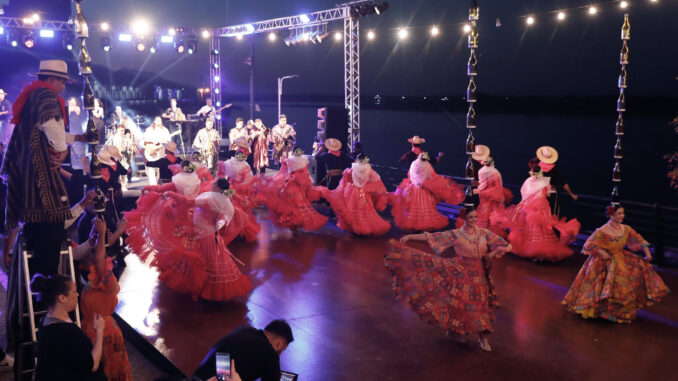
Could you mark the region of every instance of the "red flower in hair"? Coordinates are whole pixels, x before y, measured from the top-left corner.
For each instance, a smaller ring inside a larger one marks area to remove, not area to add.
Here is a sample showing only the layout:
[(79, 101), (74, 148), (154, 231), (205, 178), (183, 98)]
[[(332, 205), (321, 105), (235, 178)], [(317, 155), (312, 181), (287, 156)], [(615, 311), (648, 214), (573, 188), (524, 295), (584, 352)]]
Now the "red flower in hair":
[(606, 214), (609, 216), (613, 216), (616, 211), (615, 207), (613, 206), (608, 206), (606, 210)]

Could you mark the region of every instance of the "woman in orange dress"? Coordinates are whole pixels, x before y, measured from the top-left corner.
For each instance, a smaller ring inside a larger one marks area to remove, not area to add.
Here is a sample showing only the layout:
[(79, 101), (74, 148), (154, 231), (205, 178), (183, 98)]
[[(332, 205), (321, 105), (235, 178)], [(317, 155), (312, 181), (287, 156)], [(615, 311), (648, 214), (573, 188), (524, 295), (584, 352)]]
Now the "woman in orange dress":
[(119, 290), (119, 286), (113, 272), (113, 257), (106, 258), (105, 246), (106, 222), (97, 218), (94, 222), (92, 238), (97, 241), (90, 259), (92, 263), (88, 277), (88, 281), (81, 294), (80, 306), (83, 315), (82, 324), (82, 329), (94, 344), (96, 337), (96, 333), (92, 323), (96, 314), (101, 315), (105, 322), (103, 337), (103, 351), (101, 360), (107, 380), (112, 381), (121, 381), (132, 380), (131, 370), (122, 333), (112, 316), (118, 303), (117, 294)]
[[(581, 253), (588, 256), (562, 303), (569, 311), (580, 315), (584, 318), (600, 318), (620, 323), (629, 323), (636, 318), (637, 310), (654, 304), (670, 291), (654, 270), (650, 262), (652, 258), (648, 242), (630, 227), (622, 223), (625, 216), (623, 206), (609, 206), (606, 213), (610, 220), (593, 233), (586, 242)], [(644, 259), (634, 254), (638, 250), (645, 254)]]
[[(478, 335), (480, 348), (485, 351), (492, 351), (487, 337), (492, 331), (492, 322), (495, 317), (494, 310), (499, 306), (493, 281), (490, 275), (491, 259), (502, 255), (511, 248), (505, 240), (488, 230), (476, 226), (478, 216), (474, 208), (463, 209), (460, 214), (464, 221), (464, 225), (458, 229), (434, 233), (413, 234), (402, 237), (399, 242), (392, 240), (385, 258), (385, 264), (393, 276), (393, 286), (397, 299), (407, 305), (427, 323), (438, 325), (459, 342), (465, 342), (465, 335)], [(433, 255), (403, 245), (410, 240), (427, 242), (437, 255)], [(453, 248), (454, 257), (440, 256), (450, 248)]]

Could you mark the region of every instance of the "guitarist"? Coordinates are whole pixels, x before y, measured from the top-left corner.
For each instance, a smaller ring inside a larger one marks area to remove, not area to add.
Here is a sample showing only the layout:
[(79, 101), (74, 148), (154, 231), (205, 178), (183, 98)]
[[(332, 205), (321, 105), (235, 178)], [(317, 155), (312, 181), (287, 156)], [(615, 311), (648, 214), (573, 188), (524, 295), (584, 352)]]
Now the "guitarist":
[(209, 118), (215, 119), (217, 114), (223, 109), (230, 108), (233, 104), (228, 104), (218, 109), (213, 106), (213, 102), (211, 98), (206, 98), (206, 105), (199, 109), (196, 115), (202, 120), (206, 120)]
[[(151, 126), (148, 127), (144, 133), (143, 139), (144, 141), (144, 156), (146, 161), (153, 162), (163, 158), (165, 155), (164, 143), (165, 144), (171, 141), (169, 130), (162, 125), (162, 119), (160, 116), (156, 116)], [(149, 185), (157, 185), (157, 181), (159, 174), (158, 168), (148, 168), (147, 166), (146, 170), (149, 181)]]
[(279, 118), (279, 123), (271, 129), (271, 135), (270, 139), (274, 146), (274, 151), (273, 158), (280, 165), (282, 158), (287, 158), (291, 152), (296, 142), (296, 131), (292, 126), (287, 124), (287, 119), (285, 114), (281, 114)]

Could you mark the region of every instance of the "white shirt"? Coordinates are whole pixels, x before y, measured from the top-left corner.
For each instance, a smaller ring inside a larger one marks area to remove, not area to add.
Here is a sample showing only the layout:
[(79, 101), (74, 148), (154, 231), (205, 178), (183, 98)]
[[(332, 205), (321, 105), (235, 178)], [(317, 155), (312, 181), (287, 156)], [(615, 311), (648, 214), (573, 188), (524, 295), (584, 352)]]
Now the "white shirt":
[(46, 136), (50, 145), (57, 152), (62, 152), (67, 150), (67, 144), (72, 144), (74, 141), (74, 135), (65, 133), (65, 125), (63, 119), (58, 121), (53, 118), (48, 120), (39, 126), (39, 130), (43, 132)]
[(168, 143), (171, 139), (170, 134), (168, 129), (164, 127), (159, 128), (151, 126), (152, 127), (147, 128), (143, 136), (144, 142), (147, 144), (151, 144), (160, 143), (158, 144)]
[(232, 148), (236, 139), (240, 137), (245, 137), (247, 140), (249, 136), (249, 132), (248, 130), (244, 125), (242, 128), (233, 127), (229, 132), (229, 142)]
[(198, 133), (193, 143), (193, 148), (199, 150), (211, 149), (210, 144), (214, 144), (212, 143), (220, 140), (219, 132), (214, 129), (208, 131), (207, 128), (202, 128)]
[(205, 105), (200, 109), (198, 110), (197, 114), (200, 115), (204, 115), (209, 117), (213, 117), (216, 111), (215, 107), (206, 105)]

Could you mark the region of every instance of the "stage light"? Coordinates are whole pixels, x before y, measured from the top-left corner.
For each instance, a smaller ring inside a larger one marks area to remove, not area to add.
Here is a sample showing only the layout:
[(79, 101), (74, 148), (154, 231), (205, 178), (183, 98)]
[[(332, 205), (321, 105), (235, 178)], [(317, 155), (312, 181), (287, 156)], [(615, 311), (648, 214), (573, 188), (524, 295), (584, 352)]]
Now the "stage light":
[(213, 49), (211, 52), (212, 55), (219, 55), (220, 51), (217, 49)]
[(220, 107), (221, 106), (221, 102), (217, 101), (219, 102), (216, 102), (216, 107)]
[(438, 27), (437, 26), (433, 26), (430, 32), (433, 37), (438, 36), (440, 32)]
[(178, 52), (176, 53), (183, 54), (185, 51), (185, 44), (183, 40), (184, 39), (180, 39), (176, 42), (175, 43), (175, 50)]
[(145, 51), (146, 47), (144, 40), (139, 38), (135, 42), (135, 44), (137, 51), (141, 52)]
[(110, 51), (111, 47), (111, 39), (109, 36), (105, 36), (101, 38), (101, 47), (103, 51), (108, 52)]
[(376, 14), (379, 15), (389, 9), (389, 3), (387, 2), (381, 2), (381, 3), (375, 6), (374, 9)]
[(174, 41), (174, 37), (169, 35), (162, 35), (160, 41), (163, 43), (173, 43)]
[(103, 31), (108, 31), (110, 29), (110, 25), (106, 22), (102, 22), (100, 25), (100, 29)]
[(598, 10), (595, 6), (591, 6), (588, 11), (589, 15), (593, 15), (597, 14)]
[(275, 41), (277, 39), (277, 35), (273, 32), (272, 32), (268, 34), (268, 37), (269, 41)]
[(197, 52), (198, 41), (193, 37), (194, 38), (189, 39), (189, 40), (187, 44), (187, 50), (188, 54), (193, 54)]
[(0, 28), (0, 35), (4, 34), (4, 29), (1, 25)]
[(238, 41), (242, 41), (243, 40), (243, 36), (242, 34), (238, 34), (237, 36), (236, 34), (236, 38)]
[(24, 17), (22, 20), (23, 24), (30, 25), (32, 25), (36, 22), (35, 21), (33, 18), (29, 17)]
[(173, 36), (177, 35), (176, 34), (176, 29), (174, 28), (169, 28), (168, 31), (168, 35)]
[[(657, 1), (659, 0), (650, 0), (650, 2), (655, 3), (659, 2)], [(2, 14), (1, 12), (0, 14)]]
[(25, 35), (23, 41), (26, 48), (33, 48), (35, 45), (35, 41), (34, 36), (32, 32), (29, 32), (29, 33)]
[(142, 36), (146, 34), (149, 31), (150, 27), (147, 21), (145, 20), (140, 19), (135, 21), (134, 21), (132, 25), (132, 30), (136, 35), (140, 35)]
[(62, 43), (64, 48), (70, 51), (71, 50), (73, 49), (73, 36), (70, 34), (65, 34), (63, 37)]
[(128, 42), (132, 41), (132, 35), (127, 33), (120, 33), (118, 36), (118, 40), (122, 42)]
[(40, 37), (43, 38), (53, 38), (54, 36), (54, 31), (50, 29), (41, 29), (39, 33)]
[(152, 39), (149, 45), (149, 52), (152, 53), (156, 53), (159, 48), (159, 44), (158, 40), (154, 38), (155, 39)]
[(7, 42), (13, 47), (17, 47), (18, 45), (18, 37), (17, 32), (11, 29), (8, 29), (7, 34)]
[(40, 17), (38, 13), (33, 13), (32, 18), (34, 22), (36, 22), (40, 20)]
[(374, 32), (370, 30), (369, 32), (368, 30), (367, 37), (369, 40), (373, 40), (376, 36)]
[(400, 28), (398, 32), (398, 36), (400, 40), (407, 38), (408, 36), (408, 31), (406, 29), (402, 28)]
[(621, 1), (620, 4), (620, 8), (625, 9), (628, 7), (629, 3), (626, 1)]
[(214, 91), (215, 94), (219, 94), (220, 92), (219, 88), (215, 88)]
[(214, 81), (217, 82), (221, 81), (220, 80), (220, 76), (216, 75), (214, 77)]
[(471, 29), (472, 29), (470, 24), (464, 24), (463, 29), (464, 33), (470, 33)]
[(564, 12), (560, 11), (557, 14), (557, 19), (560, 21), (564, 20), (566, 18), (566, 14)]
[(528, 16), (530, 17), (527, 17), (526, 21), (527, 25), (533, 25), (535, 21), (535, 20), (533, 16)]
[[(221, 120), (222, 118), (222, 117), (219, 113), (216, 117), (217, 120)], [(215, 92), (217, 92), (216, 89)]]
[(304, 33), (302, 36), (302, 40), (305, 41), (309, 41), (310, 37), (310, 33)]
[(202, 33), (202, 38), (207, 39), (209, 38), (211, 34), (210, 33), (208, 30), (203, 30)]
[(213, 66), (214, 69), (218, 69), (219, 68), (219, 64), (218, 63), (214, 63)]
[(334, 37), (335, 40), (338, 41), (342, 40), (343, 38), (342, 34), (339, 32), (335, 32)]
[(309, 15), (303, 14), (299, 16), (300, 21), (303, 23), (309, 23), (310, 21)]

